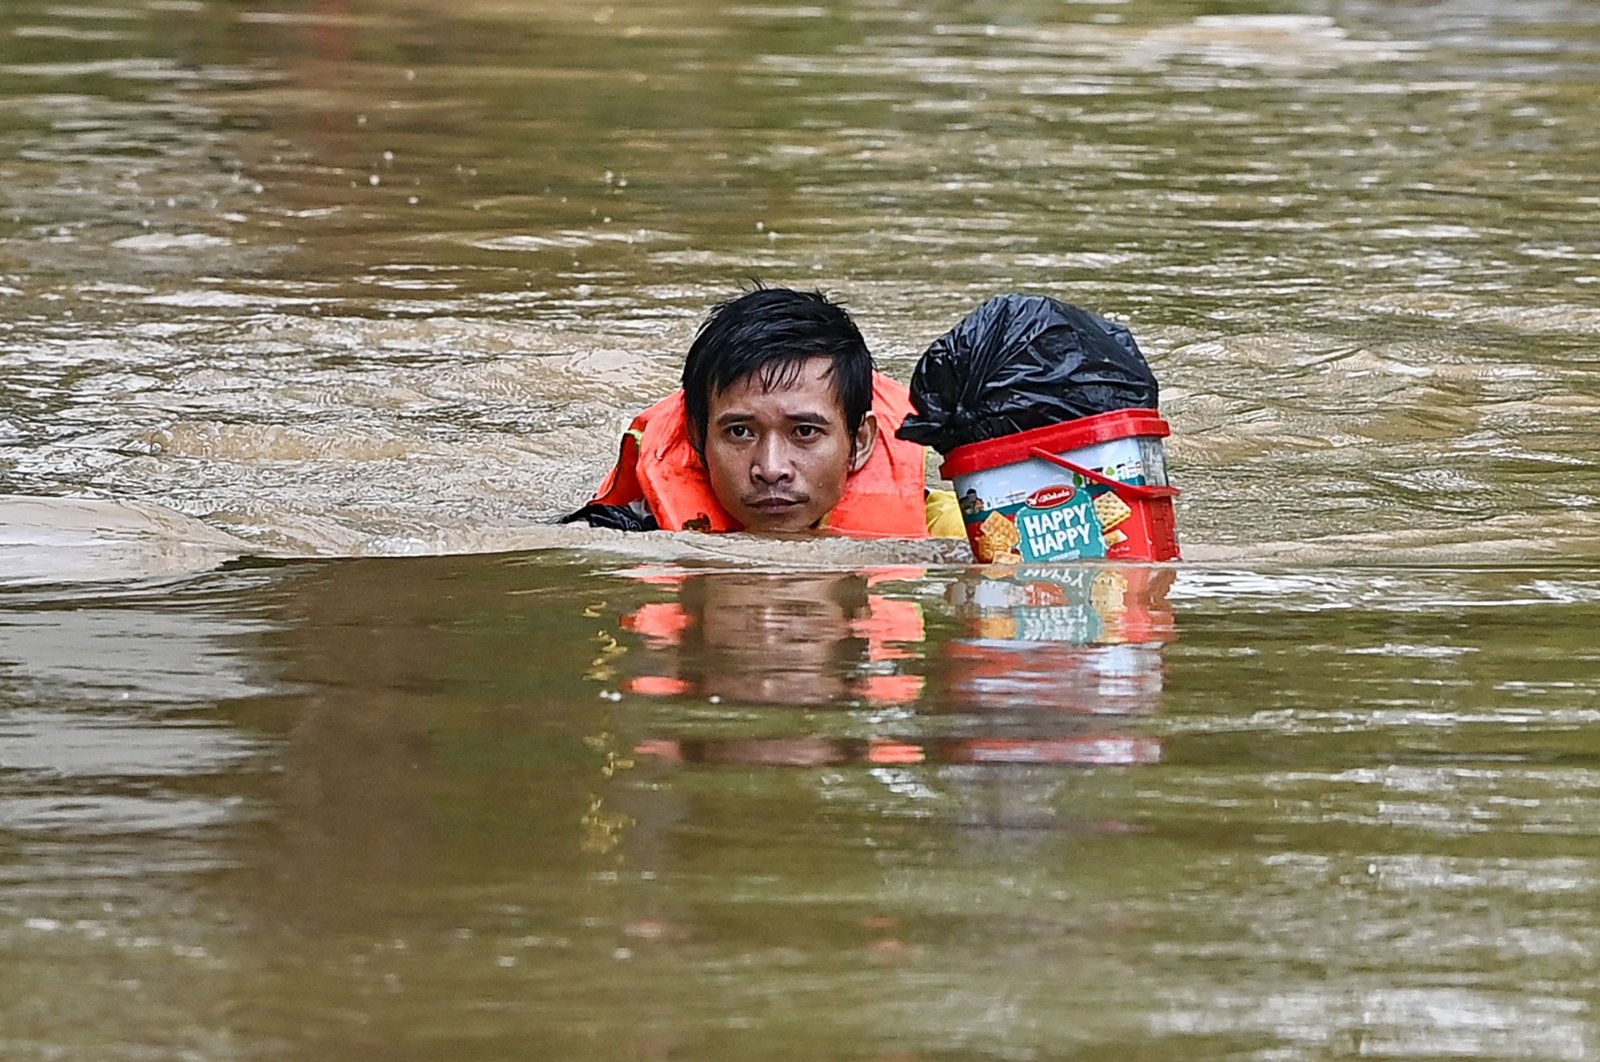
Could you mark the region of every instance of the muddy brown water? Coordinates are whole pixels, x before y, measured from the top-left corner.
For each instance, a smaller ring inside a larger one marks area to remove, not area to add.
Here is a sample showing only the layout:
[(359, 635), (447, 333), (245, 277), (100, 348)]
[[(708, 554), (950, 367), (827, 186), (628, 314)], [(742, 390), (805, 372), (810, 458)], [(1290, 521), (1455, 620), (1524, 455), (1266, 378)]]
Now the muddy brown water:
[[(1597, 603), (1600, 599), (1600, 241), (1596, 241), (1600, 12), (1583, 0), (899, 3), (591, 5), (541, 0), (8, 0), (0, 12), (0, 1053), (3, 1059), (514, 1059), (1593, 1058), (1600, 1055)], [(1127, 320), (1161, 376), (1186, 562), (1173, 567), (974, 568), (942, 546), (621, 535), (549, 526), (602, 472), (627, 415), (669, 387), (699, 315), (749, 278), (826, 288), (852, 307), (885, 369), (904, 377), (924, 345), (991, 293), (1042, 290)]]

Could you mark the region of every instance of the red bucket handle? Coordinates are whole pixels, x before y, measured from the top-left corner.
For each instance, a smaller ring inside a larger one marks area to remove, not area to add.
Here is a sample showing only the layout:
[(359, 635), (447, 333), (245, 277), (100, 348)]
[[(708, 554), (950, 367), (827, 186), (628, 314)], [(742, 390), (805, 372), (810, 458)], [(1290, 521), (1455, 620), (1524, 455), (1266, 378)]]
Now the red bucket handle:
[(1124, 499), (1145, 500), (1174, 497), (1181, 493), (1178, 488), (1170, 486), (1153, 486), (1125, 483), (1114, 479), (1099, 472), (1077, 464), (1040, 447), (1033, 447), (1030, 452), (1033, 457), (1044, 460), (1080, 475), (1086, 479), (1108, 487)]

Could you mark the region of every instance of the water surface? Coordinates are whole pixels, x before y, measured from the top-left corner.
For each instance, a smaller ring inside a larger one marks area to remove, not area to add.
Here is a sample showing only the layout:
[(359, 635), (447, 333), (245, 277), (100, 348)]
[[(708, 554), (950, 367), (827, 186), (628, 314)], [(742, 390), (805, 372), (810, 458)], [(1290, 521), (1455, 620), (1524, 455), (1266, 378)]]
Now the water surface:
[[(1361, 0), (583, 5), (564, 2), (13, 0), (0, 15), (0, 945), (0, 1056), (27, 1059), (1307, 1058), (1594, 1058), (1597, 1046), (1595, 772), (1597, 546), (1595, 132), (1600, 13), (1580, 0), (1410, 5)], [(585, 498), (630, 414), (670, 386), (700, 315), (750, 278), (826, 288), (853, 308), (883, 366), (904, 378), (922, 347), (992, 293), (1041, 290), (1128, 320), (1162, 379), (1186, 563), (1181, 567), (978, 569), (941, 546), (617, 535), (547, 523)]]

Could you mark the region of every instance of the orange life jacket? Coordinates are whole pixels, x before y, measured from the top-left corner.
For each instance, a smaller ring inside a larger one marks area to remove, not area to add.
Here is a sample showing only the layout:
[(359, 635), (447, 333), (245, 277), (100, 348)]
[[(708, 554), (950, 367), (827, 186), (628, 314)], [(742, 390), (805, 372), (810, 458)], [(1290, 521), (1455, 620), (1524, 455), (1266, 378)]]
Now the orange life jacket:
[[(716, 499), (701, 458), (690, 441), (683, 393), (681, 389), (637, 415), (623, 439), (618, 460), (590, 504), (626, 505), (643, 498), (663, 530), (737, 531), (743, 528)], [(878, 440), (865, 465), (849, 476), (841, 501), (823, 521), (828, 530), (851, 536), (923, 538), (928, 534), (924, 490), (926, 480), (924, 447), (895, 438), (895, 432), (912, 409), (907, 388), (881, 373), (874, 373), (872, 408), (879, 426)]]

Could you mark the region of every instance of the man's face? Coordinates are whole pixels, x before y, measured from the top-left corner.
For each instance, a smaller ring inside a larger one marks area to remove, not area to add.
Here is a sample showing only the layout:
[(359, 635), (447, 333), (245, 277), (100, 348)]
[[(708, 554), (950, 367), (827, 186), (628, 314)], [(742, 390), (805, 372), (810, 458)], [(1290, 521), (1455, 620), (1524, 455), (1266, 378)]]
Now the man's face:
[(728, 512), (750, 532), (800, 531), (812, 526), (840, 501), (849, 475), (864, 465), (877, 438), (877, 423), (869, 410), (854, 439), (854, 452), (843, 409), (829, 376), (830, 360), (821, 356), (804, 360), (792, 385), (765, 390), (757, 373), (746, 377), (710, 398), (704, 454), (714, 494)]

